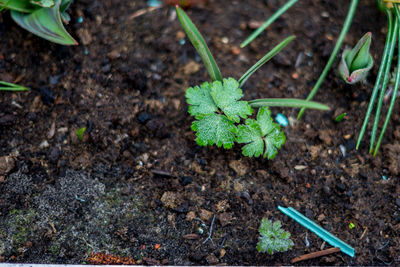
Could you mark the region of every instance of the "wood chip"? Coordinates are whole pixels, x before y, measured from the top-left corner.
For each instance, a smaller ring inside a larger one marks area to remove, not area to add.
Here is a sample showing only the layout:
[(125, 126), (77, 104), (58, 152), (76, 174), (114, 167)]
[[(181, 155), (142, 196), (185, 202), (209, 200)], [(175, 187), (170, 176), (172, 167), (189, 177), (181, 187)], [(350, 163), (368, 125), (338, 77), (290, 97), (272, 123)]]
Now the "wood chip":
[(324, 250), (311, 253), (302, 255), (291, 260), (291, 264), (302, 261), (319, 257), (331, 254), (338, 252), (340, 252), (340, 248), (336, 247), (335, 248), (331, 248)]

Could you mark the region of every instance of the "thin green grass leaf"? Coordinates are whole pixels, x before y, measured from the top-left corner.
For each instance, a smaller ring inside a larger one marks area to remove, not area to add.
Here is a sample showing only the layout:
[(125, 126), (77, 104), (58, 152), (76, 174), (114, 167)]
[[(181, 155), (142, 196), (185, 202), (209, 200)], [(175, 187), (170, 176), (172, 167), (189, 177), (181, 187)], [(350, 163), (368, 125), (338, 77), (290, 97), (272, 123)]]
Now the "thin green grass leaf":
[(257, 108), (265, 106), (270, 107), (274, 106), (279, 107), (307, 108), (321, 110), (330, 110), (329, 106), (316, 102), (299, 99), (283, 98), (266, 98), (264, 99), (258, 99), (249, 101), (250, 106), (254, 108)]
[(56, 4), (51, 8), (40, 8), (29, 14), (27, 14), (13, 10), (11, 11), (11, 15), (15, 22), (25, 29), (36, 35), (52, 42), (64, 45), (76, 45), (78, 44), (65, 29), (62, 22), (60, 12), (60, 4), (61, 0), (55, 0)]
[(246, 46), (250, 43), (255, 39), (269, 26), (279, 17), (284, 13), (299, 0), (290, 0), (283, 6), (278, 10), (266, 21), (257, 29), (247, 38), (242, 43), (240, 46), (242, 48)]
[(396, 16), (395, 18), (394, 25), (389, 47), (387, 63), (386, 63), (382, 86), (381, 85), (380, 91), (379, 98), (377, 102), (377, 107), (375, 115), (374, 123), (370, 139), (370, 144), (369, 153), (372, 154), (374, 149), (374, 145), (375, 141), (381, 113), (384, 95), (385, 95), (387, 85), (389, 80), (390, 72), (391, 65), (394, 53), (395, 48), (397, 41), (397, 37), (399, 25), (399, 20)]
[(243, 75), (238, 81), (239, 83), (239, 87), (242, 87), (249, 77), (256, 71), (264, 64), (267, 62), (277, 54), (292, 41), (295, 37), (296, 36), (292, 35), (287, 38), (280, 43), (276, 46), (248, 70)]
[[(306, 100), (308, 101), (313, 99), (314, 95), (316, 94), (323, 82), (331, 67), (334, 62), (337, 55), (339, 51), (350, 26), (356, 10), (358, 4), (358, 0), (352, 0), (350, 4), (349, 10), (342, 29), (328, 62), (316, 83)], [(302, 108), (298, 114), (297, 119), (301, 118), (306, 109), (307, 108)]]
[(377, 96), (378, 90), (381, 84), (382, 78), (385, 69), (386, 63), (387, 65), (388, 51), (390, 46), (390, 42), (393, 29), (393, 17), (391, 11), (387, 9), (385, 9), (386, 15), (387, 15), (388, 31), (385, 43), (384, 51), (383, 52), (382, 59), (378, 73), (373, 90), (364, 121), (357, 139), (356, 149), (358, 150), (366, 130), (375, 102)]
[(2, 81), (0, 81), (0, 90), (3, 91), (28, 91), (29, 89), (29, 88), (19, 85)]
[[(397, 71), (396, 76), (395, 83), (391, 100), (388, 111), (386, 116), (385, 121), (383, 126), (379, 137), (374, 151), (373, 156), (376, 156), (380, 147), (382, 140), (386, 130), (393, 111), (396, 100), (398, 94), (398, 90), (400, 85), (400, 46), (398, 46), (398, 54)], [(394, 4), (396, 17), (397, 17), (397, 21), (400, 21), (400, 11), (398, 5), (399, 4)], [(399, 39), (399, 45), (400, 43), (400, 26), (398, 35)]]
[(176, 6), (177, 15), (181, 23), (183, 28), (192, 44), (195, 48), (199, 54), (203, 61), (203, 62), (213, 81), (222, 81), (223, 78), (219, 69), (204, 39), (200, 33), (187, 14), (178, 6)]

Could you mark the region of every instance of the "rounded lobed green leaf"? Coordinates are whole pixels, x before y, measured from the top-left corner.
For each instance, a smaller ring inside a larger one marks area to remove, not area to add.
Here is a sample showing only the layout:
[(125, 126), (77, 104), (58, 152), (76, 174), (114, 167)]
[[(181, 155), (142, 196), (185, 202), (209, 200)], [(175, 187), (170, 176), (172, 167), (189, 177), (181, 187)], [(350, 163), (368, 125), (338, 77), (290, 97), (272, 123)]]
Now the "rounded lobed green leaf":
[(215, 103), (210, 94), (211, 84), (205, 81), (201, 86), (197, 86), (187, 89), (186, 93), (187, 103), (190, 104), (188, 111), (193, 116), (197, 116), (203, 114), (210, 114), (215, 113), (218, 109)]
[(242, 91), (239, 87), (239, 83), (233, 78), (229, 78), (227, 79), (223, 79), (223, 82), (217, 81), (213, 82), (210, 93), (213, 99), (216, 104), (225, 114), (229, 119), (239, 123), (241, 118), (245, 119), (254, 112), (250, 106), (247, 101), (237, 101), (243, 97)]
[(215, 144), (219, 147), (223, 146), (224, 148), (229, 149), (234, 145), (235, 138), (235, 134), (237, 131), (237, 129), (233, 122), (229, 120), (226, 116), (218, 114), (210, 114), (206, 115), (200, 115), (197, 120), (192, 123), (192, 130), (196, 131), (196, 141), (198, 145), (203, 146), (211, 145)]

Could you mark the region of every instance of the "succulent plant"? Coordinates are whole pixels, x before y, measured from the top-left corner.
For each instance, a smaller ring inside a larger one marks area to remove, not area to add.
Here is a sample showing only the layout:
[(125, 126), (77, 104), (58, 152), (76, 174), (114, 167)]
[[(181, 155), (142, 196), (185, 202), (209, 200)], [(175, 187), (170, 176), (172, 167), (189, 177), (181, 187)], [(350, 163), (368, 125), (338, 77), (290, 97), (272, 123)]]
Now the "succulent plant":
[(353, 84), (365, 80), (366, 76), (373, 66), (373, 59), (369, 51), (371, 43), (371, 34), (372, 33), (368, 32), (361, 38), (353, 49), (345, 49), (342, 55), (341, 61), (339, 65), (339, 73), (342, 79), (349, 84)]

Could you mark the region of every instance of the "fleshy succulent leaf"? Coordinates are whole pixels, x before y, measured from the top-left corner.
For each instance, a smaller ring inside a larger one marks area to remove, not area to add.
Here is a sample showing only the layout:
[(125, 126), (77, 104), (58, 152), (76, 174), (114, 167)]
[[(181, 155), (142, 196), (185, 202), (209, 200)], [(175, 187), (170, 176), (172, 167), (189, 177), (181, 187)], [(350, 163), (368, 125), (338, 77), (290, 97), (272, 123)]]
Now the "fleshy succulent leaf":
[[(277, 153), (277, 149), (281, 148), (285, 141), (285, 137), (284, 133), (280, 131), (279, 125), (273, 122), (270, 112), (267, 107), (263, 107), (259, 109), (257, 116), (257, 120), (247, 119), (245, 125), (239, 125), (238, 129), (237, 138), (237, 143), (247, 143), (242, 149), (243, 155), (251, 157), (253, 156), (257, 157), (263, 154), (263, 158), (273, 159)], [(265, 149), (263, 148), (265, 143)]]
[(34, 5), (35, 5), (45, 8), (49, 8), (54, 6), (55, 5), (55, 1), (53, 0), (30, 0), (29, 2)]
[(265, 218), (263, 218), (260, 225), (259, 230), (260, 235), (259, 240), (257, 244), (257, 251), (262, 252), (266, 252), (271, 255), (275, 252), (283, 252), (288, 250), (292, 248), (294, 244), (290, 238), (290, 234), (282, 229), (281, 228), (281, 221), (276, 221), (275, 223)]
[(28, 13), (33, 12), (36, 8), (36, 6), (29, 3), (29, 1), (13, 0), (0, 0), (0, 11), (4, 9), (13, 10), (15, 10), (21, 12)]
[(196, 131), (196, 141), (198, 145), (203, 146), (211, 145), (215, 144), (219, 147), (223, 146), (224, 148), (229, 149), (233, 146), (235, 139), (235, 134), (237, 131), (237, 129), (233, 122), (223, 115), (217, 114), (208, 114), (206, 115), (198, 115), (197, 120), (192, 123), (192, 130)]
[(64, 45), (76, 45), (78, 44), (70, 35), (65, 29), (62, 23), (60, 12), (60, 4), (61, 0), (55, 0), (55, 5), (50, 8), (40, 8), (36, 10), (31, 13), (27, 14), (13, 10), (11, 12), (12, 17), (16, 23), (20, 25), (23, 28), (43, 38), (52, 42)]
[(239, 87), (239, 83), (233, 78), (229, 78), (227, 79), (223, 79), (223, 83), (217, 81), (213, 83), (210, 93), (213, 99), (216, 104), (226, 115), (229, 119), (236, 122), (240, 122), (240, 117), (246, 119), (248, 115), (252, 115), (252, 109), (247, 101), (237, 101), (243, 97), (242, 91)]
[(371, 34), (372, 33), (368, 32), (361, 38), (353, 49), (345, 49), (342, 56), (338, 69), (339, 74), (342, 79), (348, 84), (352, 84), (356, 83), (365, 79), (368, 73), (372, 68), (374, 63), (372, 56), (369, 52), (370, 47), (371, 43)]

